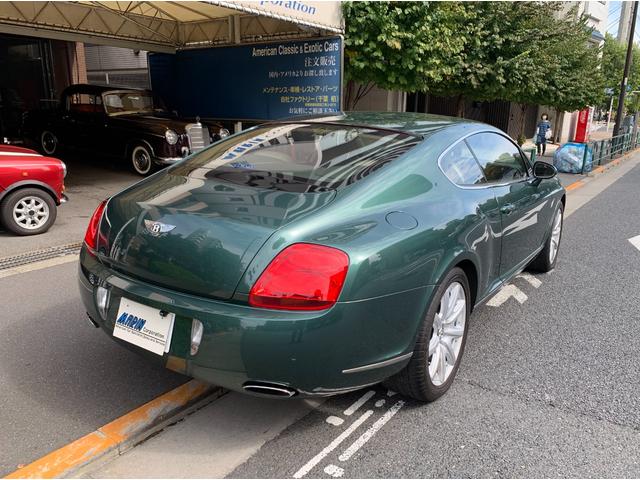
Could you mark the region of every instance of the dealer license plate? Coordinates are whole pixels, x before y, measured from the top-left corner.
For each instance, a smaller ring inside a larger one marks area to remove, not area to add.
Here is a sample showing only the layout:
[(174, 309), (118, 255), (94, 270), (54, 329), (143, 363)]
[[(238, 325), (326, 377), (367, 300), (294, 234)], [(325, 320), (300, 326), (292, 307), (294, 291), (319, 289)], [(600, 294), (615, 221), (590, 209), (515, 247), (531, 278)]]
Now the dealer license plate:
[(122, 297), (120, 304), (113, 333), (114, 336), (159, 355), (169, 351), (175, 315), (174, 313), (163, 313), (159, 310)]

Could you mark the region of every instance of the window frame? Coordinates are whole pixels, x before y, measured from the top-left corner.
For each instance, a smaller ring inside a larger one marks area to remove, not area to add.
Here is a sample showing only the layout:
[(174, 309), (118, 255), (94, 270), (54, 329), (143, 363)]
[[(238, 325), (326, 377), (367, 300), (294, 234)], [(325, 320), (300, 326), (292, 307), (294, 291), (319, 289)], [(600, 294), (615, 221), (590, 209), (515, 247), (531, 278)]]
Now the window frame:
[[(470, 147), (466, 141), (467, 136), (454, 143), (450, 146), (439, 156), (438, 161), (438, 166), (442, 173), (447, 177), (450, 182), (457, 186), (462, 187), (480, 187), (490, 185), (487, 179), (483, 169), (479, 163), (475, 154)], [(483, 178), (484, 182), (477, 184), (470, 184), (458, 183), (449, 177), (446, 172), (442, 165), (443, 161), (448, 154), (462, 142), (471, 155), (472, 159), (475, 163), (479, 170), (481, 174), (481, 178)]]
[[(445, 178), (455, 186), (462, 189), (482, 189), (505, 186), (529, 181), (533, 178), (532, 173), (532, 168), (526, 158), (520, 147), (506, 134), (500, 131), (490, 130), (480, 130), (468, 133), (458, 139), (450, 145), (438, 156), (437, 163), (439, 169)], [(503, 137), (513, 144), (521, 155), (526, 171), (527, 176), (520, 179), (515, 179), (507, 182), (493, 183), (489, 182), (478, 185), (461, 185), (454, 182), (447, 176), (441, 165), (441, 159), (460, 142), (465, 142), (472, 154), (484, 176), (484, 170), (478, 160), (474, 151), (466, 141), (469, 137), (482, 133), (489, 133), (498, 135)]]

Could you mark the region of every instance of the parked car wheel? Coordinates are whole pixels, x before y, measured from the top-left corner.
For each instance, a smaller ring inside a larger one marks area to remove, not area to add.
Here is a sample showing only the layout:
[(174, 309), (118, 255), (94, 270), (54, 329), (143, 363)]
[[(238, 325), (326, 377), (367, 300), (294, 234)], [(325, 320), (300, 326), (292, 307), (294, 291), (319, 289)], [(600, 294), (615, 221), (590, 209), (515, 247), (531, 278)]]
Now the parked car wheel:
[(405, 395), (421, 401), (434, 401), (445, 393), (452, 383), (457, 372), (464, 349), (468, 327), (468, 318), (471, 310), (468, 280), (463, 270), (455, 267), (448, 274), (436, 292), (420, 328), (412, 357), (408, 365), (400, 372), (386, 382), (389, 387)]
[(49, 130), (45, 130), (41, 133), (40, 140), (40, 147), (43, 153), (47, 155), (52, 156), (56, 154), (59, 150), (59, 145), (57, 137), (54, 133)]
[(563, 206), (560, 202), (554, 214), (552, 228), (546, 241), (544, 247), (535, 259), (529, 264), (528, 269), (531, 270), (541, 272), (548, 272), (555, 268), (562, 234), (563, 220)]
[(150, 150), (147, 146), (140, 144), (135, 144), (130, 151), (130, 158), (132, 166), (135, 172), (143, 176), (149, 175), (152, 172), (153, 166), (152, 156)]
[(48, 230), (55, 220), (57, 213), (56, 205), (53, 199), (48, 193), (36, 188), (24, 188), (16, 191), (10, 194), (4, 199), (0, 205), (0, 215), (6, 228), (19, 235), (33, 235), (42, 233)]

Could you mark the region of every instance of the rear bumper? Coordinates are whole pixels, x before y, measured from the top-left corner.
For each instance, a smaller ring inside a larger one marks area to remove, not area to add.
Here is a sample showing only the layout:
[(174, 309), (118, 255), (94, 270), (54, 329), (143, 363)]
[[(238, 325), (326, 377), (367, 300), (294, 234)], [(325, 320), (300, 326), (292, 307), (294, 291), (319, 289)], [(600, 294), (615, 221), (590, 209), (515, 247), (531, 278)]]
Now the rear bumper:
[[(260, 309), (197, 297), (153, 286), (115, 273), (100, 263), (82, 248), (79, 274), (80, 292), (87, 311), (93, 320), (115, 341), (172, 370), (233, 390), (242, 391), (246, 382), (266, 382), (289, 386), (304, 396), (330, 395), (356, 389), (379, 382), (400, 371), (409, 362), (417, 329), (434, 288), (424, 287), (392, 295), (360, 301), (339, 303), (329, 310), (320, 312), (284, 312)], [(159, 356), (111, 336), (121, 297), (177, 314), (169, 352)], [(193, 317), (203, 322), (204, 333), (198, 354), (190, 356), (190, 332)], [(110, 302), (106, 318), (102, 318), (96, 309), (95, 290), (98, 282), (110, 290)]]

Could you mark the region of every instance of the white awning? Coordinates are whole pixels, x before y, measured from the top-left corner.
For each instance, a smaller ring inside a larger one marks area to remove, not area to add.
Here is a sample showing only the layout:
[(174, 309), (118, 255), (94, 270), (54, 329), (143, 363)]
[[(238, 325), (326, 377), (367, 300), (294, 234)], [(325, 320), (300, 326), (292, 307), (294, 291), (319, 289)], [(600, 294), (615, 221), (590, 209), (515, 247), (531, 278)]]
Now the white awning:
[(210, 0), (203, 1), (0, 1), (0, 33), (6, 33), (117, 46), (163, 52), (174, 52), (178, 49), (290, 38), (302, 38), (344, 32), (340, 1), (256, 1), (242, 0), (236, 1)]

